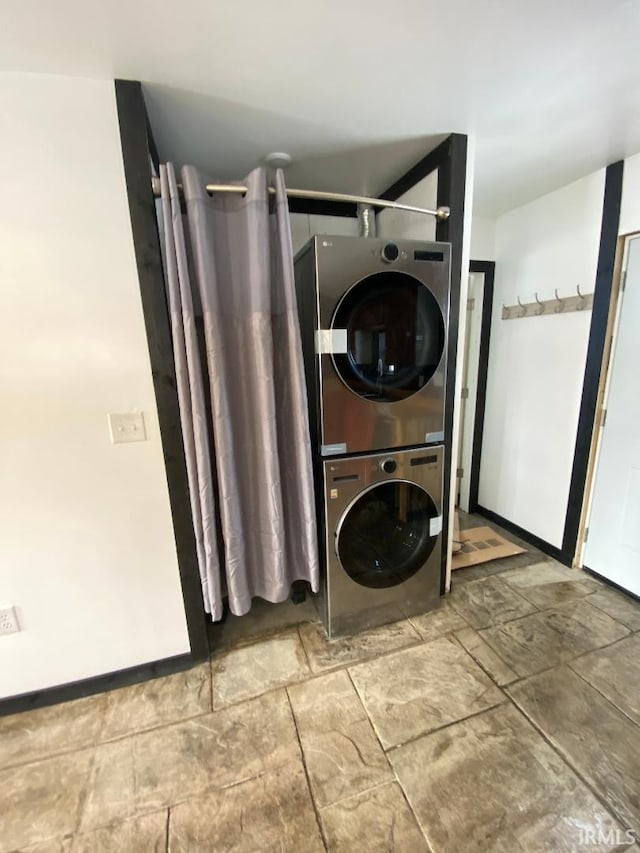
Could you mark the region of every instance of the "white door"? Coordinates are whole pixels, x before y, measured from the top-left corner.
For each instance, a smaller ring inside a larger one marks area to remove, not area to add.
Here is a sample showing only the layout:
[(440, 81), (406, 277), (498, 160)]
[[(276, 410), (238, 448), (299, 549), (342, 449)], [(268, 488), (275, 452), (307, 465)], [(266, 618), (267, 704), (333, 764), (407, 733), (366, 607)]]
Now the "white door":
[(640, 595), (640, 383), (638, 376), (640, 362), (640, 237), (629, 240), (626, 263), (626, 282), (622, 297), (609, 380), (605, 419), (596, 471), (583, 564), (587, 567), (636, 595)]

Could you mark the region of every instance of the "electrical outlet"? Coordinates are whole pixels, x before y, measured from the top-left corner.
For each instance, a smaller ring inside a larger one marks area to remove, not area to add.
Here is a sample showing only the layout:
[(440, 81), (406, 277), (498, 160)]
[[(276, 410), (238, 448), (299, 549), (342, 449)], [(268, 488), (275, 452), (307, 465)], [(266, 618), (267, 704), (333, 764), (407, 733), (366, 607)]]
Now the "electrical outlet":
[(20, 631), (20, 627), (18, 621), (15, 609), (14, 607), (0, 608), (0, 635), (16, 633)]
[(109, 414), (108, 419), (112, 444), (145, 441), (146, 439), (146, 433), (143, 412), (135, 412), (133, 413)]

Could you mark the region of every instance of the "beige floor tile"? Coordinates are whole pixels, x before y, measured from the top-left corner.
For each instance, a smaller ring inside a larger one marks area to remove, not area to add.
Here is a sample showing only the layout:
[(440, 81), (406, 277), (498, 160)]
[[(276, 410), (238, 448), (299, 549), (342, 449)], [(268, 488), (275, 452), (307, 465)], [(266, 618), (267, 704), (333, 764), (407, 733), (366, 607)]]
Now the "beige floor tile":
[(213, 623), (210, 630), (212, 645), (215, 653), (227, 650), (277, 634), (289, 627), (293, 627), (305, 622), (318, 622), (319, 617), (314, 598), (309, 594), (303, 603), (295, 604), (289, 600), (275, 604), (266, 601), (257, 597), (253, 599), (250, 612), (242, 616), (236, 616), (229, 613), (224, 621)]
[(349, 672), (385, 750), (439, 727), (443, 726), (504, 701), (505, 697), (484, 672), (458, 643), (447, 637), (387, 656), (378, 660), (352, 667)]
[(602, 585), (581, 570), (571, 569), (553, 560), (547, 560), (533, 566), (504, 573), (501, 578), (540, 610), (548, 609), (583, 597), (599, 590)]
[(581, 657), (571, 663), (571, 667), (605, 696), (618, 708), (640, 726), (640, 636), (633, 635), (603, 649), (597, 650)]
[(4, 853), (51, 839), (52, 846), (60, 843), (60, 838), (75, 830), (78, 823), (82, 797), (88, 785), (92, 754), (89, 749), (5, 770), (0, 773), (0, 853)]
[(516, 589), (528, 589), (541, 585), (574, 581), (587, 576), (583, 573), (569, 568), (552, 559), (545, 559), (531, 565), (511, 570), (501, 575), (504, 580)]
[(321, 811), (321, 818), (325, 832), (328, 850), (332, 853), (429, 853), (428, 845), (397, 783), (392, 782), (344, 800)]
[(214, 710), (302, 679), (309, 675), (309, 669), (303, 647), (296, 628), (275, 637), (235, 649), (212, 658), (211, 663), (213, 702)]
[(456, 632), (454, 636), (474, 659), (489, 675), (497, 684), (501, 686), (517, 680), (518, 676), (480, 636), (474, 629), (467, 627)]
[(410, 617), (410, 621), (424, 640), (429, 641), (467, 627), (467, 623), (451, 605), (447, 599), (442, 599), (439, 608), (424, 614)]
[(215, 791), (205, 796), (189, 800), (171, 809), (169, 827), (169, 853), (185, 853), (193, 851), (227, 851), (231, 853), (254, 853), (265, 851), (272, 853), (308, 853), (321, 853), (324, 849), (301, 762), (296, 760), (279, 769), (226, 789)]
[(167, 810), (161, 810), (135, 819), (129, 820), (90, 832), (75, 836), (72, 843), (70, 853), (166, 853), (168, 814)]
[(163, 808), (204, 792), (211, 788), (231, 785), (279, 766), (299, 756), (299, 745), (287, 696), (284, 691), (277, 691), (248, 702), (181, 723), (139, 734), (97, 748), (93, 773), (81, 822), (81, 830), (86, 831), (120, 820)]
[(480, 631), (480, 635), (508, 665), (521, 676), (531, 675), (572, 659), (583, 653), (612, 643), (628, 634), (628, 629), (588, 603), (586, 599), (579, 599), (559, 607), (530, 615), (512, 622)]
[(37, 761), (56, 754), (75, 750), (94, 745), (98, 741), (103, 725), (106, 706), (106, 694), (101, 694), (6, 716), (0, 717), (0, 768)]
[(539, 554), (533, 554), (526, 552), (514, 556), (491, 561), (466, 568), (457, 569), (453, 571), (452, 578), (452, 585), (456, 588), (467, 582), (495, 575), (500, 575), (505, 572), (517, 568), (527, 567), (532, 564), (539, 562), (540, 558)]
[(617, 816), (640, 835), (640, 729), (567, 666), (554, 669), (515, 685), (509, 691), (515, 701), (565, 757), (570, 765), (597, 789)]
[(589, 602), (605, 612), (610, 616), (623, 624), (631, 630), (635, 632), (640, 631), (640, 602), (614, 589), (603, 586), (599, 592), (594, 595), (589, 597)]
[(34, 845), (20, 848), (19, 853), (70, 853), (72, 838), (69, 836), (58, 839), (54, 839)]
[(324, 806), (382, 783), (393, 775), (385, 755), (346, 671), (341, 670), (289, 688), (289, 693), (315, 800), (320, 806)]
[(211, 711), (211, 690), (209, 664), (205, 663), (187, 670), (111, 691), (106, 695), (107, 707), (104, 726), (101, 736), (101, 740), (109, 740), (136, 732), (182, 720)]
[(318, 673), (363, 660), (366, 660), (391, 651), (419, 643), (421, 638), (408, 620), (402, 621), (364, 631), (349, 637), (344, 637), (328, 640), (321, 624), (308, 624), (300, 627), (300, 634), (313, 672)]
[(518, 589), (518, 592), (540, 610), (546, 610), (586, 596), (598, 590), (598, 584), (585, 578), (581, 580), (546, 583)]
[[(515, 708), (508, 703), (426, 736), (391, 753), (390, 758), (403, 788), (434, 853), (451, 853), (455, 851), (490, 851), (494, 853), (530, 853), (534, 851), (564, 851), (568, 853), (582, 849), (580, 829), (613, 830), (621, 828), (564, 762)], [(595, 844), (584, 849), (603, 851), (612, 849), (611, 845)]]
[(502, 580), (500, 576), (492, 576), (466, 583), (459, 587), (454, 589), (449, 599), (451, 604), (472, 627), (478, 629), (509, 621), (526, 615), (535, 612), (536, 608)]

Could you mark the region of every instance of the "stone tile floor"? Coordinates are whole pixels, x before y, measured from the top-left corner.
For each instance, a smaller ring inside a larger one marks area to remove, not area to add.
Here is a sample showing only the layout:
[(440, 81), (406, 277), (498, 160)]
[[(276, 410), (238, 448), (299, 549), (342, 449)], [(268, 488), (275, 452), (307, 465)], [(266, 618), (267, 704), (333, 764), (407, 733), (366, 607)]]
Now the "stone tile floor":
[(437, 611), (344, 639), (327, 641), (308, 606), (299, 611), (305, 621), (296, 625), (288, 609), (285, 628), (268, 616), (258, 618), (261, 634), (247, 637), (233, 624), (210, 662), (177, 674), (68, 703), (0, 718), (0, 851), (112, 851), (140, 853), (147, 851), (408, 851), (598, 851), (632, 849), (632, 834), (640, 835), (640, 604), (595, 580), (530, 551), (523, 555), (455, 573), (453, 591)]

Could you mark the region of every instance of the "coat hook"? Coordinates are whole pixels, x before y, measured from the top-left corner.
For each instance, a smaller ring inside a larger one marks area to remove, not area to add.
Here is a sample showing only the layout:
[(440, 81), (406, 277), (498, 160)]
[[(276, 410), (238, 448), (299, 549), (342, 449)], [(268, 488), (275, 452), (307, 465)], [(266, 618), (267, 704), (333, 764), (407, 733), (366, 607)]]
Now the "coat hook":
[(576, 307), (576, 310), (581, 310), (585, 307), (586, 300), (585, 296), (581, 292), (579, 283), (576, 287), (577, 293), (580, 301)]
[(538, 293), (536, 291), (535, 296), (535, 300), (538, 306), (536, 309), (536, 313), (538, 316), (543, 314), (544, 312), (544, 306), (543, 302), (540, 301), (538, 297)]
[(526, 307), (522, 304), (519, 296), (517, 296), (517, 301), (519, 306), (521, 310), (520, 316), (523, 317), (527, 316), (526, 315), (526, 311), (527, 311)]
[(563, 311), (565, 306), (564, 305), (564, 300), (560, 299), (557, 288), (555, 288), (555, 297), (558, 304), (555, 306), (554, 311), (555, 313), (559, 313)]
[(510, 319), (510, 308), (503, 303), (505, 302), (502, 302), (502, 319)]

